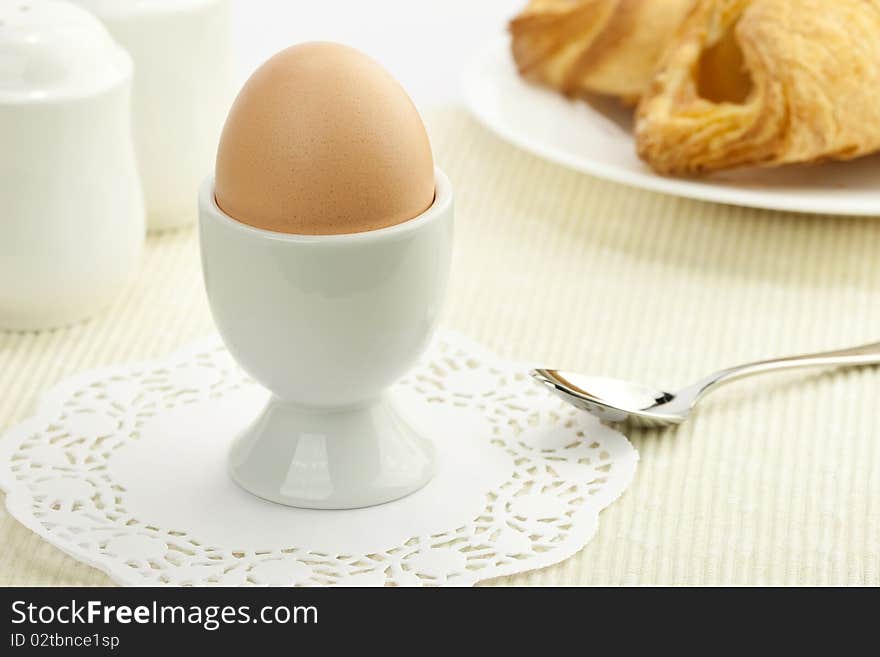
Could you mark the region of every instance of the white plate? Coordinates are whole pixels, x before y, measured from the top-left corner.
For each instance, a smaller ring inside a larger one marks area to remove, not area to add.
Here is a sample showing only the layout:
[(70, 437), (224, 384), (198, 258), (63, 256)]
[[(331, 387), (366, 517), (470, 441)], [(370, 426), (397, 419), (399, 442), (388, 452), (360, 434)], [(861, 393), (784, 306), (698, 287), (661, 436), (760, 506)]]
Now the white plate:
[(679, 196), (730, 204), (778, 210), (839, 215), (880, 215), (880, 155), (849, 162), (806, 166), (790, 166), (777, 169), (750, 169), (720, 173), (697, 181), (664, 177), (653, 173), (636, 155), (631, 132), (631, 113), (615, 101), (600, 99), (590, 102), (568, 100), (553, 92), (525, 82), (518, 74), (509, 51), (509, 39), (505, 38), (493, 43), (469, 64), (463, 79), (466, 102), (479, 120), (502, 138), (536, 155), (579, 171), (627, 185)]

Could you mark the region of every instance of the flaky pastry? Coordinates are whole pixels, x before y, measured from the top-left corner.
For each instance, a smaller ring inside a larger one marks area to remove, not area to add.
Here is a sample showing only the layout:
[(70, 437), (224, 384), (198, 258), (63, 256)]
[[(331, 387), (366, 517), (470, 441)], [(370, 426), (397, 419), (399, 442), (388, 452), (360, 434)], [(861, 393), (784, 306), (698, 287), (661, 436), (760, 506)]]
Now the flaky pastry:
[(663, 51), (693, 5), (695, 0), (531, 0), (525, 10), (510, 22), (513, 55), (521, 74), (571, 96), (587, 92), (619, 97), (634, 103), (648, 87)]
[(792, 163), (850, 159), (880, 150), (880, 0), (699, 0), (668, 50), (650, 88), (637, 108), (636, 137), (638, 154), (659, 173), (686, 174), (745, 166), (773, 166)]

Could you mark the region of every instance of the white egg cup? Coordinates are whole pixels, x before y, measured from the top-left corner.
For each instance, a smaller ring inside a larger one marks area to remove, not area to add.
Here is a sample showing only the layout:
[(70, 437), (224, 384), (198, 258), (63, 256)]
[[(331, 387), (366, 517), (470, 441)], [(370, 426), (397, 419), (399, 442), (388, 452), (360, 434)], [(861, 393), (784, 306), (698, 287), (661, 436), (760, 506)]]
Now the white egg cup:
[(213, 180), (205, 181), (200, 194), (200, 240), (205, 283), (215, 323), (230, 352), (248, 374), (274, 393), (265, 410), (233, 444), (229, 460), (230, 474), (241, 487), (262, 498), (300, 508), (341, 509), (375, 505), (403, 497), (423, 487), (435, 472), (435, 451), (431, 441), (414, 430), (396, 408), (385, 390), (411, 367), (425, 349), (436, 326), (447, 284), (453, 232), (453, 196), (449, 180), (437, 169), (434, 205), (416, 218), (388, 228), (355, 234), (303, 236), (261, 230), (234, 220), (221, 211), (215, 202)]

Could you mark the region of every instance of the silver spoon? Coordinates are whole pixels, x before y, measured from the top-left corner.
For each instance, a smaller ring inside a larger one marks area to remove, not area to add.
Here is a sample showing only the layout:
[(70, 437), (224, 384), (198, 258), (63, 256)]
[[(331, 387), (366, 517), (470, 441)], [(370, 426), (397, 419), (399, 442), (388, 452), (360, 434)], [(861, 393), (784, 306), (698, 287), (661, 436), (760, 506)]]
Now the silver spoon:
[(532, 375), (564, 400), (610, 423), (628, 423), (634, 426), (659, 427), (679, 424), (686, 420), (697, 403), (703, 396), (723, 384), (748, 376), (794, 368), (828, 366), (852, 366), (880, 364), (880, 343), (817, 354), (798, 356), (762, 361), (725, 369), (704, 378), (674, 394), (643, 385), (614, 379), (588, 376), (564, 371), (544, 369), (533, 370)]

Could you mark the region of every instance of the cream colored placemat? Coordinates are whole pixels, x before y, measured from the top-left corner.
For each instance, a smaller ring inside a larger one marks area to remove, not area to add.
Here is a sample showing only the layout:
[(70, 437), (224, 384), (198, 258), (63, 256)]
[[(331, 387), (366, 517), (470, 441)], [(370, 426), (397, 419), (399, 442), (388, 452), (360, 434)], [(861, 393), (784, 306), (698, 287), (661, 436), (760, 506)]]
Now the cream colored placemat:
[[(714, 369), (751, 359), (880, 340), (880, 220), (801, 216), (727, 207), (672, 198), (605, 183), (540, 161), (496, 140), (460, 111), (446, 111), (428, 117), (439, 162), (453, 180), (457, 197), (457, 242), (446, 324), (477, 338), (507, 356), (671, 386), (683, 384)], [(598, 535), (579, 555), (558, 566), (496, 582), (500, 584), (880, 584), (880, 369), (753, 379), (715, 394), (690, 423), (675, 431), (630, 433), (642, 456), (635, 482), (623, 498), (603, 514)], [(71, 374), (103, 365), (158, 357), (213, 329), (202, 290), (195, 233), (191, 230), (150, 238), (138, 279), (112, 308), (88, 323), (46, 334), (0, 334), (0, 430), (26, 417), (42, 391)], [(4, 514), (0, 518), (0, 584), (37, 585), (108, 584), (108, 578), (53, 549)]]

